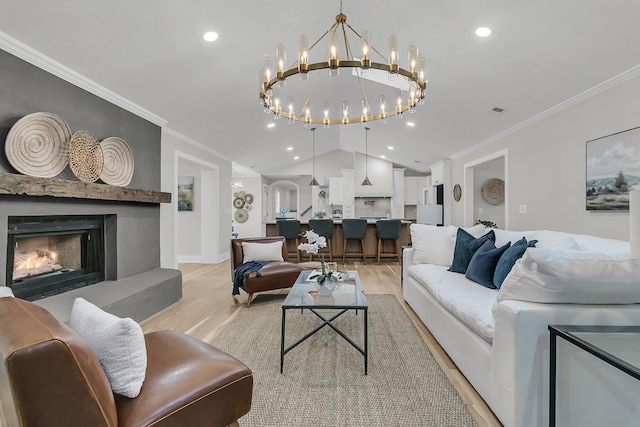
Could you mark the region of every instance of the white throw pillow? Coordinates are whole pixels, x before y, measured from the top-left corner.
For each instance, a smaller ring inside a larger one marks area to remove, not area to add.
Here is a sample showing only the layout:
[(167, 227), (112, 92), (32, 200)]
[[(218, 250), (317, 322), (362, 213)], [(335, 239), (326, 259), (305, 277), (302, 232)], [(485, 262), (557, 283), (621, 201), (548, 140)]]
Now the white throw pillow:
[(631, 258), (629, 254), (612, 254), (564, 251), (548, 248), (529, 248), (521, 259), (517, 261), (498, 292), (497, 301), (506, 300), (518, 300), (545, 303), (606, 304), (625, 304), (640, 303), (640, 258)]
[(254, 261), (284, 261), (282, 254), (282, 241), (276, 241), (278, 242), (263, 243), (242, 242), (243, 254), (243, 263)]
[(0, 297), (6, 296), (10, 296), (13, 297), (14, 295), (11, 288), (7, 286), (0, 286)]
[[(477, 238), (483, 236), (486, 232), (486, 226), (483, 224), (476, 224), (476, 225), (469, 227), (461, 227), (475, 238)], [(453, 232), (454, 236), (457, 235), (457, 228), (455, 227), (450, 227), (450, 228)]]
[(141, 328), (135, 321), (130, 318), (123, 319), (102, 310), (93, 304), (81, 298), (76, 298), (73, 304), (69, 326), (77, 332), (87, 343), (96, 355), (104, 370), (113, 392), (131, 398), (137, 398), (145, 378), (147, 362), (147, 356), (144, 336)]
[(500, 247), (504, 245), (509, 242), (513, 244), (524, 237), (528, 241), (537, 239), (536, 231), (513, 231), (494, 228), (489, 228), (486, 230), (494, 230), (495, 236), (496, 237), (495, 242), (496, 247)]
[(455, 242), (455, 237), (447, 227), (440, 227), (422, 224), (411, 224), (410, 229), (412, 247), (414, 250), (414, 256), (413, 260), (414, 264), (432, 264), (444, 266), (450, 266), (453, 258), (453, 253)]

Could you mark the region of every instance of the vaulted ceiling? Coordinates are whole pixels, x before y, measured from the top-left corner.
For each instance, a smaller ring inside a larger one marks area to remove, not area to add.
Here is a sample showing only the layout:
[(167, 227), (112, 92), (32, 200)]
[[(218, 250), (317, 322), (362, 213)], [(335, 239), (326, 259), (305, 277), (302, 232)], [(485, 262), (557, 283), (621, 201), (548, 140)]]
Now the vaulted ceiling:
[[(274, 54), (276, 44), (284, 42), (290, 59), (297, 54), (299, 34), (304, 33), (313, 42), (333, 23), (341, 5), (338, 0), (292, 0), (285, 2), (254, 0), (242, 2), (143, 0), (88, 1), (84, 0), (3, 0), (0, 16), (0, 31), (168, 121), (166, 126), (225, 155), (228, 159), (262, 174), (276, 174), (281, 169), (311, 156), (311, 137), (303, 124), (288, 125), (281, 119), (270, 129), (273, 115), (264, 113), (258, 98), (258, 71), (264, 54)], [(383, 155), (394, 164), (425, 172), (430, 164), (489, 139), (640, 64), (640, 3), (636, 0), (439, 1), (433, 0), (364, 1), (344, 0), (343, 11), (354, 28), (371, 30), (373, 45), (386, 52), (388, 34), (397, 33), (402, 63), (408, 43), (415, 42), (427, 57), (428, 88), (424, 105), (402, 120), (388, 119), (386, 124), (370, 122), (369, 155)], [(338, 150), (364, 152), (364, 131), (356, 124), (344, 129), (338, 126), (316, 131), (316, 155)], [(494, 29), (489, 38), (478, 38), (473, 31), (482, 25)], [(212, 44), (201, 39), (205, 31), (216, 31), (220, 38)], [(341, 94), (325, 90), (323, 97), (340, 100)], [(495, 106), (505, 110), (500, 115), (491, 111)], [(406, 126), (410, 118), (416, 127)]]

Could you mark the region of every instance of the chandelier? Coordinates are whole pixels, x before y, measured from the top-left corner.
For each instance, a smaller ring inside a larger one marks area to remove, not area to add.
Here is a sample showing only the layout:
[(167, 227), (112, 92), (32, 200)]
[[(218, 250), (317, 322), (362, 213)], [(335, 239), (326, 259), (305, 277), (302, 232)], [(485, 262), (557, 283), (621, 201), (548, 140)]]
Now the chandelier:
[[(427, 81), (425, 77), (425, 56), (419, 53), (416, 43), (409, 44), (409, 65), (407, 69), (400, 67), (396, 35), (389, 35), (388, 58), (370, 43), (370, 34), (368, 30), (355, 31), (347, 22), (347, 17), (342, 12), (342, 2), (340, 2), (340, 12), (336, 17), (336, 22), (317, 40), (309, 46), (305, 35), (300, 35), (300, 45), (297, 58), (289, 68), (285, 68), (286, 54), (283, 43), (277, 46), (275, 57), (268, 55), (264, 57), (264, 64), (260, 71), (260, 99), (265, 111), (273, 113), (275, 119), (286, 118), (289, 123), (302, 122), (307, 126), (318, 124), (328, 127), (333, 124), (348, 125), (352, 123), (365, 123), (372, 120), (386, 121), (386, 117), (395, 116), (400, 119), (405, 111), (414, 112), (416, 105), (423, 103)], [(331, 104), (327, 98), (329, 93), (340, 93), (340, 100)], [(348, 76), (346, 81), (336, 82), (341, 70)], [(351, 90), (351, 99), (346, 99), (347, 89)], [(327, 43), (324, 49), (321, 44), (323, 40)], [(354, 54), (354, 47), (359, 50)]]

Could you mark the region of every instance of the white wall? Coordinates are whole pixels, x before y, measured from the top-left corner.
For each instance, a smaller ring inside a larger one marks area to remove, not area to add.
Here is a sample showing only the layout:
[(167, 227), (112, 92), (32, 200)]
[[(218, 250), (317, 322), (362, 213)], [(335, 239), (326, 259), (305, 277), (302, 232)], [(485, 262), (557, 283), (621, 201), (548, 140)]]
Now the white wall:
[(185, 159), (178, 159), (178, 176), (189, 176), (194, 178), (194, 198), (193, 211), (178, 211), (176, 214), (176, 255), (180, 262), (190, 260), (192, 261), (201, 258), (201, 230), (202, 208), (202, 190), (201, 167), (197, 164)]
[(201, 187), (210, 189), (201, 193), (200, 206), (208, 212), (207, 217), (202, 217), (200, 227), (201, 240), (198, 245), (200, 262), (218, 262), (227, 258), (229, 253), (229, 241), (231, 229), (231, 210), (229, 202), (231, 195), (231, 162), (199, 143), (169, 129), (162, 130), (161, 155), (161, 190), (172, 193), (172, 204), (161, 204), (160, 225), (161, 267), (176, 268), (178, 262), (177, 229), (177, 178), (179, 173), (178, 160), (185, 159), (200, 166)]
[(254, 200), (248, 213), (248, 220), (244, 223), (236, 224), (235, 230), (240, 238), (264, 236), (262, 225), (262, 213), (263, 209), (262, 196), (262, 177), (234, 177), (233, 181), (242, 183), (243, 187), (234, 189), (231, 192), (244, 191), (248, 194), (252, 194)]
[[(463, 165), (503, 149), (509, 149), (508, 187), (509, 213), (510, 230), (547, 229), (594, 235), (629, 241), (629, 212), (587, 212), (585, 206), (586, 152), (586, 141), (640, 126), (640, 77), (632, 76), (613, 87), (609, 81), (606, 87), (593, 89), (594, 96), (582, 97), (580, 102), (567, 103), (568, 107), (494, 140), (452, 157), (452, 183), (463, 182)], [(452, 224), (462, 224), (464, 220), (464, 203), (452, 203)], [(519, 205), (526, 205), (527, 213), (519, 214)]]

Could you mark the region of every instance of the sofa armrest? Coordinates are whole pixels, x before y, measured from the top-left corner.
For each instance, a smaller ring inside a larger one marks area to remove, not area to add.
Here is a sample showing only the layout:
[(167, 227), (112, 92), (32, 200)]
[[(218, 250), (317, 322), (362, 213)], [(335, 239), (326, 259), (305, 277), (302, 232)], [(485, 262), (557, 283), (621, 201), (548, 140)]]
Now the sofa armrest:
[(401, 283), (402, 287), (404, 280), (409, 275), (408, 268), (415, 264), (413, 261), (414, 257), (414, 253), (415, 249), (412, 247), (404, 247), (402, 253), (402, 260)]
[(496, 402), (514, 401), (513, 414), (513, 425), (545, 425), (548, 419), (549, 361), (549, 324), (604, 325), (640, 325), (640, 304), (614, 305), (544, 304), (513, 300), (505, 300), (497, 304), (495, 312), (495, 329), (492, 350), (491, 365), (497, 393)]

